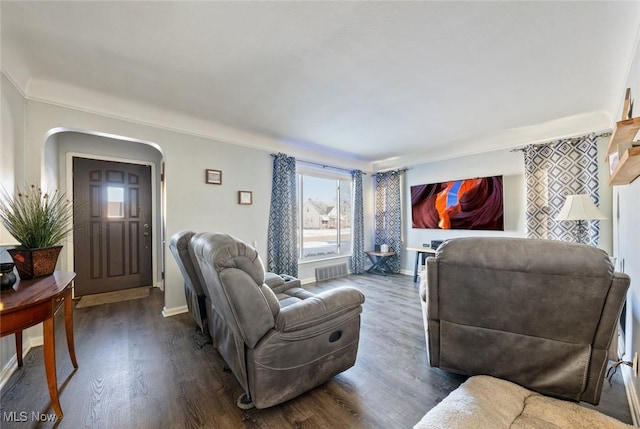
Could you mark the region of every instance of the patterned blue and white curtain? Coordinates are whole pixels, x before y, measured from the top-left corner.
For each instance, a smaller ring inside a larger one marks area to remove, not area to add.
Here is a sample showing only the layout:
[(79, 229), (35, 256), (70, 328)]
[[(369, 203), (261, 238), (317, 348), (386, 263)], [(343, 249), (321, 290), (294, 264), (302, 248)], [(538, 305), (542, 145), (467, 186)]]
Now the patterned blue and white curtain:
[(390, 250), (393, 250), (396, 254), (389, 261), (388, 266), (395, 273), (400, 273), (400, 254), (402, 250), (402, 232), (401, 225), (402, 221), (401, 206), (401, 171), (396, 170), (382, 173), (375, 174), (375, 231), (374, 244), (377, 245), (387, 244)]
[(353, 204), (352, 243), (351, 270), (355, 274), (360, 274), (364, 272), (365, 261), (364, 238), (364, 225), (363, 202), (362, 179), (362, 171), (358, 170), (351, 171), (353, 191)]
[(280, 274), (286, 274), (297, 277), (298, 271), (296, 196), (296, 165), (295, 158), (279, 153), (274, 156), (271, 200), (268, 235), (268, 270)]
[[(561, 140), (541, 145), (531, 145), (524, 148), (525, 174), (527, 189), (527, 209), (526, 213), (527, 233), (528, 238), (550, 239), (577, 242), (575, 222), (554, 220), (563, 206), (567, 195), (576, 194), (588, 194), (597, 206), (599, 205), (599, 192), (597, 146), (595, 133), (579, 138)], [(599, 237), (599, 221), (584, 221), (588, 235), (588, 243), (595, 246)]]

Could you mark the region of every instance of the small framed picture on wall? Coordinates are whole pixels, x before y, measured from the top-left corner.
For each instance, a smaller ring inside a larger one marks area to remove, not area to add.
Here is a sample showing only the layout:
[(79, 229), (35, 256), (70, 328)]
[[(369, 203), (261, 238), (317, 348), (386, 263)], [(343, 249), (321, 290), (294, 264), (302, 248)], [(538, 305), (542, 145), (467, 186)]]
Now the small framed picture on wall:
[(222, 183), (222, 173), (220, 170), (206, 169), (205, 182), (208, 184), (218, 184), (218, 185)]
[(252, 203), (252, 192), (250, 191), (238, 191), (238, 204), (245, 205), (251, 205)]

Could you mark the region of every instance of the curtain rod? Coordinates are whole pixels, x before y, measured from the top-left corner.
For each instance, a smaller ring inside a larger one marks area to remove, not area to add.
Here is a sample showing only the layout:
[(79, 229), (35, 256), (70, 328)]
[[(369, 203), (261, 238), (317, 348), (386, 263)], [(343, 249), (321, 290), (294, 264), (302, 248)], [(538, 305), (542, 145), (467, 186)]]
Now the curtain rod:
[[(297, 162), (298, 161), (302, 163), (314, 165), (319, 166), (323, 168), (329, 168), (342, 171), (349, 172), (350, 172), (357, 169), (349, 169), (341, 167), (333, 166), (325, 164), (309, 161), (295, 158)], [(362, 172), (363, 176), (368, 174), (366, 172)], [(271, 156), (274, 157), (277, 155), (272, 153)]]
[(409, 168), (405, 167), (406, 168), (396, 169), (392, 169), (380, 171), (377, 172), (372, 174), (374, 176), (378, 174), (386, 173), (389, 172), (396, 171), (400, 173), (403, 173), (409, 170)]
[[(582, 136), (564, 139), (557, 139), (548, 141), (543, 143), (539, 143), (531, 144), (512, 149), (511, 148), (510, 152), (524, 151), (526, 147), (531, 146), (537, 147), (538, 146), (543, 146), (551, 143), (561, 141), (565, 141), (571, 143), (580, 141), (589, 136), (589, 134)], [(596, 138), (605, 137), (610, 137), (612, 133), (610, 132), (604, 132), (599, 134), (595, 135)]]

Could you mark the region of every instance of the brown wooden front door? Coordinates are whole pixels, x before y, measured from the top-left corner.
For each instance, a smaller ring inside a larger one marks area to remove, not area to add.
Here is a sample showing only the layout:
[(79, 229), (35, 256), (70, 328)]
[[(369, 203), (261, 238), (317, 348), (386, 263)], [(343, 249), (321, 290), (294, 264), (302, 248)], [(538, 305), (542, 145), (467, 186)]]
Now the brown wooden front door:
[(152, 285), (152, 263), (151, 248), (152, 244), (151, 209), (151, 166), (73, 157), (74, 236), (74, 269), (77, 274), (75, 281), (75, 295), (78, 296)]

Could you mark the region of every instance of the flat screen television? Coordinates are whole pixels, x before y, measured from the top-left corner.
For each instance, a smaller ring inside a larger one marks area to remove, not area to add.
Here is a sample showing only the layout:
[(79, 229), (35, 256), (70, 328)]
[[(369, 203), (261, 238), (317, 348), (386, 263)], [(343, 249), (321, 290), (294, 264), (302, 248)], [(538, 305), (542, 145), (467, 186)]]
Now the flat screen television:
[(438, 229), (493, 230), (504, 230), (503, 177), (502, 175), (429, 184), (411, 186), (412, 224), (413, 228)]

